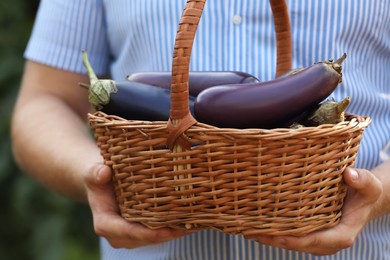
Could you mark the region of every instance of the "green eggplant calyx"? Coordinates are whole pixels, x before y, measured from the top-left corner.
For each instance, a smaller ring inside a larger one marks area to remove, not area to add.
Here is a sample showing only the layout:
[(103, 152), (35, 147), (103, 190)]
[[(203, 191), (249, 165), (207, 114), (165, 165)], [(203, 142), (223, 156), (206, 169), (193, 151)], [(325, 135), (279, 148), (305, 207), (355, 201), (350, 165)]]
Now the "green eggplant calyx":
[(345, 117), (344, 113), (350, 103), (350, 97), (347, 97), (340, 101), (339, 103), (334, 100), (328, 100), (320, 105), (317, 109), (316, 108), (307, 119), (305, 125), (309, 125), (314, 126), (312, 125), (331, 124), (336, 124), (344, 121)]
[(88, 99), (90, 104), (97, 110), (102, 109), (104, 105), (107, 105), (110, 101), (110, 93), (117, 93), (117, 88), (114, 80), (106, 79), (98, 79), (89, 61), (87, 53), (85, 50), (82, 50), (82, 57), (83, 63), (87, 71), (89, 78), (90, 82), (89, 86), (85, 84), (80, 84), (80, 86), (88, 88), (89, 92)]

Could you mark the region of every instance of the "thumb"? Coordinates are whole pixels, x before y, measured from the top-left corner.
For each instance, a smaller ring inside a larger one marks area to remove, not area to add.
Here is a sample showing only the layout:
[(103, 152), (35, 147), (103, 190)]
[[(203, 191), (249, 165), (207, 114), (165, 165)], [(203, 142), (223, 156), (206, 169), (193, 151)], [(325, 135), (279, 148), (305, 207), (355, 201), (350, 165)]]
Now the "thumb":
[(376, 201), (379, 197), (382, 191), (382, 184), (378, 178), (374, 174), (367, 170), (361, 169), (351, 168), (347, 168), (344, 172), (344, 180), (349, 187), (357, 196), (361, 197), (360, 199), (364, 200), (369, 203)]
[(91, 186), (98, 185), (104, 185), (110, 182), (112, 176), (110, 167), (106, 165), (99, 163), (91, 165), (86, 173), (85, 180), (88, 186), (89, 185), (93, 185)]
[(112, 174), (111, 172), (111, 168), (101, 163), (98, 163), (91, 166), (87, 172), (85, 177), (85, 181), (87, 190), (87, 195), (90, 206), (93, 212), (97, 213), (108, 212), (113, 214), (117, 214), (117, 206), (112, 185), (112, 183), (110, 183)]

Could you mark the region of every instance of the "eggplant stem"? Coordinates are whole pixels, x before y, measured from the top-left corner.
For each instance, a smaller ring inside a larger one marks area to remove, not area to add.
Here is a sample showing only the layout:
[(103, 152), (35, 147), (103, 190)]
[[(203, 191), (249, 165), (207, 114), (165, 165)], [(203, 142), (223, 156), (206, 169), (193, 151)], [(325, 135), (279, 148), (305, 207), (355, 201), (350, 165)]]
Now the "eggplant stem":
[(336, 62), (331, 63), (331, 65), (333, 68), (333, 69), (339, 73), (341, 73), (342, 64), (344, 60), (345, 60), (347, 56), (345, 52), (340, 58), (335, 61)]
[(341, 101), (337, 103), (337, 109), (340, 113), (345, 111), (348, 106), (349, 106), (350, 102), (350, 97), (348, 96)]
[(347, 56), (345, 52), (341, 57), (334, 62), (334, 64), (337, 64), (341, 66), (342, 62), (343, 63)]
[(89, 61), (87, 53), (85, 50), (82, 50), (82, 57), (83, 63), (87, 71), (91, 84), (92, 86), (93, 84), (93, 83), (98, 81), (97, 75), (95, 73)]

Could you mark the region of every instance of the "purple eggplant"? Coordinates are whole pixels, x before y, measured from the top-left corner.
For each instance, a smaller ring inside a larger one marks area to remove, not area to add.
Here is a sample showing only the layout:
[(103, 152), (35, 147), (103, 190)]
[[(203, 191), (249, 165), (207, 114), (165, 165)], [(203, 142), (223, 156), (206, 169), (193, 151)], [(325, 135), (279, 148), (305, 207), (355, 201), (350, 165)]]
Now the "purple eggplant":
[[(206, 89), (213, 86), (235, 84), (253, 83), (260, 82), (257, 78), (250, 74), (244, 72), (230, 71), (193, 71), (189, 73), (189, 94), (195, 97), (201, 92)], [(161, 87), (166, 89), (170, 89), (172, 75), (171, 72), (139, 72), (131, 75), (126, 78), (127, 80), (134, 81), (155, 86)]]
[[(89, 101), (94, 108), (108, 114), (116, 115), (131, 120), (164, 121), (168, 120), (170, 113), (170, 89), (171, 74), (167, 72), (153, 72), (133, 74), (128, 80), (122, 81), (116, 81), (108, 79), (98, 79), (91, 66), (88, 59), (87, 53), (83, 50), (82, 55), (84, 64), (90, 78), (90, 85), (81, 85), (89, 89)], [(258, 82), (256, 78), (248, 74), (240, 72), (193, 72), (189, 77), (194, 95), (202, 90), (215, 84), (224, 84)], [(189, 99), (190, 112), (194, 115), (193, 109), (194, 105), (195, 97), (190, 94)]]
[(342, 80), (341, 63), (347, 58), (345, 53), (341, 58), (334, 62), (330, 61), (319, 62), (287, 77), (281, 77), (271, 81), (243, 85), (239, 84), (226, 86), (218, 86), (209, 88), (203, 91), (197, 96), (194, 106), (195, 117), (198, 121), (219, 127), (240, 128), (273, 128), (281, 126), (293, 118), (312, 108), (325, 99), (332, 93)]
[[(115, 84), (118, 92), (110, 94), (110, 101), (99, 110), (107, 114), (119, 116), (129, 120), (163, 121), (168, 121), (170, 114), (170, 90), (150, 85), (132, 81), (116, 81)], [(189, 98), (190, 112), (194, 115), (193, 109), (195, 97), (190, 96)]]

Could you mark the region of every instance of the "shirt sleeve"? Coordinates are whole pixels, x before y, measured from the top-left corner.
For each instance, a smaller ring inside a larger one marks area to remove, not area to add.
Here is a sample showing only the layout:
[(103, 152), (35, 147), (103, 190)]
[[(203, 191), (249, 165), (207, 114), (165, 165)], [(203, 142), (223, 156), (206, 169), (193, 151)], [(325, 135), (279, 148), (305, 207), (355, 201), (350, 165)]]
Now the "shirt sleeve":
[(24, 55), (26, 59), (41, 63), (50, 66), (78, 73), (86, 73), (82, 61), (81, 52), (84, 48), (87, 51), (90, 61), (96, 73), (100, 75), (109, 74), (109, 65), (110, 53), (107, 39), (103, 5), (101, 0), (42, 0), (39, 7), (31, 36), (26, 48)]

